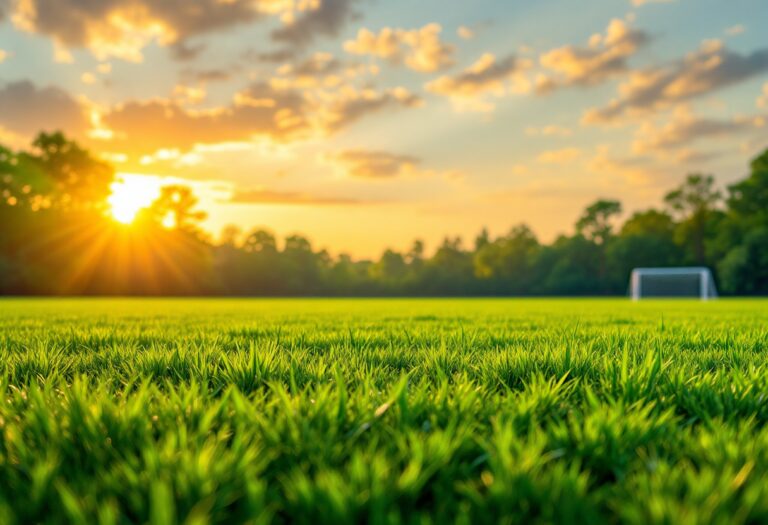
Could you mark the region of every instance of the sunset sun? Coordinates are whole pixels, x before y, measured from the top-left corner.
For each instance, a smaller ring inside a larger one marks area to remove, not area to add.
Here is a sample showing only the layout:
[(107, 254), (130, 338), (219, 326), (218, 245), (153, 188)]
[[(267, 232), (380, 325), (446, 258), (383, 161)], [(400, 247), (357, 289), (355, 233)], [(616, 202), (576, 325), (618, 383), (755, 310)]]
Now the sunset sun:
[(159, 196), (160, 188), (159, 183), (151, 178), (138, 175), (123, 175), (111, 185), (111, 193), (107, 200), (110, 207), (110, 213), (113, 219), (123, 224), (129, 224), (133, 222), (140, 211), (148, 206)]

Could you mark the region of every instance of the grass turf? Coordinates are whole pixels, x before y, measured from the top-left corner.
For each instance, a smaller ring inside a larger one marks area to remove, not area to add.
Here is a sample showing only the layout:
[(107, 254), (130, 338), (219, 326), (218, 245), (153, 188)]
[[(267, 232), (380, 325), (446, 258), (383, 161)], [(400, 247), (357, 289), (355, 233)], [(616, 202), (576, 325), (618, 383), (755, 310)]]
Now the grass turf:
[(679, 301), (553, 300), (119, 300), (9, 299), (0, 302), (0, 523), (252, 523), (275, 522), (336, 523), (460, 522), (753, 523), (768, 522), (768, 300)]

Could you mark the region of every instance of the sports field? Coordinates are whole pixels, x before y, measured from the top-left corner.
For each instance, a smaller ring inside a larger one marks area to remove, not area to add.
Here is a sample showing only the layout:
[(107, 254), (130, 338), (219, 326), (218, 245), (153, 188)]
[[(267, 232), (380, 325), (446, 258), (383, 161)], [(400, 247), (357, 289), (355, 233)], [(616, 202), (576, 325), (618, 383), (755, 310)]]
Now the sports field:
[(673, 301), (583, 300), (329, 300), (9, 299), (0, 305), (0, 523), (353, 523), (496, 523), (500, 522), (767, 523), (768, 519), (768, 300)]

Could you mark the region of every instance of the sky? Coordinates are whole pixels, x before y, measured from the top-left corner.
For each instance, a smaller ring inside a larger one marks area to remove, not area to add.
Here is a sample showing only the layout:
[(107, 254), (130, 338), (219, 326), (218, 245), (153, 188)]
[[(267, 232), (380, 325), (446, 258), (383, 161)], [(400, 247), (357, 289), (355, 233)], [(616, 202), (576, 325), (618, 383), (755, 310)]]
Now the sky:
[(722, 187), (747, 175), (748, 161), (768, 145), (768, 6), (764, 0), (471, 0), (0, 0), (0, 143), (22, 149), (39, 130), (62, 130), (114, 164), (120, 179), (155, 194), (164, 181), (190, 185), (209, 215), (202, 226), (214, 236), (231, 223), (245, 230), (264, 226), (280, 236), (305, 233), (317, 248), (375, 258), (386, 248), (405, 250), (417, 237), (434, 249), (445, 235), (461, 235), (468, 244), (484, 226), (494, 236), (526, 222), (544, 242), (570, 231), (584, 207), (600, 197), (621, 200), (625, 214), (661, 204), (662, 196), (691, 172), (713, 173)]

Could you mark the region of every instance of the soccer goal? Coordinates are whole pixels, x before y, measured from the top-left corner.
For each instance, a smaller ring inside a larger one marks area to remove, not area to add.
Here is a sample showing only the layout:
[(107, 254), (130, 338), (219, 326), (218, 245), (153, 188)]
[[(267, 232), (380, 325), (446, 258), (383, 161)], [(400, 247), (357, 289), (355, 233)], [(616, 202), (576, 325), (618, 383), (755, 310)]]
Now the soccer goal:
[(630, 294), (633, 300), (654, 297), (697, 297), (703, 300), (717, 298), (717, 292), (713, 277), (709, 269), (705, 267), (679, 267), (677, 268), (637, 268), (632, 271), (630, 281)]

